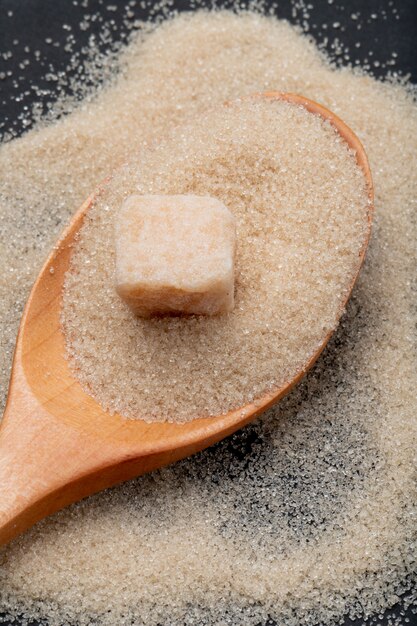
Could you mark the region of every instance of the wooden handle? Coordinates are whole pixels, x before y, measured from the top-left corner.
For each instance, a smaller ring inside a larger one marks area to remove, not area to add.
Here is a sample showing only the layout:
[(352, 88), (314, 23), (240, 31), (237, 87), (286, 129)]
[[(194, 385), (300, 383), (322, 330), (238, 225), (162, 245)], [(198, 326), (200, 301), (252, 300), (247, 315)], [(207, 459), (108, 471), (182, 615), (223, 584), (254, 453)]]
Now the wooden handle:
[(70, 457), (71, 452), (68, 448), (63, 431), (66, 427), (55, 420), (31, 399), (26, 398), (19, 394), (18, 401), (7, 407), (0, 432), (0, 546), (25, 530), (42, 517), (58, 509), (59, 489), (74, 471), (75, 456)]
[[(0, 430), (0, 546), (4, 545), (42, 519), (71, 504), (106, 488), (174, 462), (218, 441), (222, 437), (217, 433), (198, 444), (193, 443), (170, 450), (141, 455), (130, 447), (115, 446), (112, 440), (98, 439), (87, 432), (76, 428), (57, 419), (30, 399), (24, 410), (24, 402), (14, 403), (7, 407)], [(12, 395), (13, 400), (22, 394)], [(237, 429), (232, 427), (230, 433)]]
[[(110, 475), (106, 469), (112, 465), (112, 456), (105, 442), (98, 440), (51, 415), (38, 401), (28, 388), (21, 385), (13, 385), (14, 389), (7, 406), (0, 429), (0, 545), (3, 545), (44, 517), (85, 496), (118, 481), (118, 476)], [(121, 474), (120, 481), (125, 478)]]
[[(173, 449), (141, 453), (136, 442), (115, 445), (111, 431), (107, 437), (105, 427), (102, 437), (68, 421), (63, 421), (50, 413), (41, 405), (28, 387), (20, 384), (12, 384), (13, 392), (9, 394), (9, 400), (0, 429), (0, 546), (7, 543), (45, 517), (50, 515), (72, 503), (111, 486), (176, 461), (218, 441), (222, 437), (217, 432), (198, 443), (192, 442)], [(20, 378), (20, 366), (14, 370), (14, 379)], [(230, 433), (237, 428), (231, 427)]]

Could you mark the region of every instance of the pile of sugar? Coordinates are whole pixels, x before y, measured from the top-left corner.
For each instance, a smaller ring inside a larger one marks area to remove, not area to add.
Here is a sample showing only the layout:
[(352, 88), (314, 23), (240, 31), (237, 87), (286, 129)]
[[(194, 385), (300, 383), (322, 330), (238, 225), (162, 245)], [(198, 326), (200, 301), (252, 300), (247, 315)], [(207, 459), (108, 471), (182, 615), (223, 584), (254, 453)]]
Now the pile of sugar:
[[(63, 120), (3, 146), (0, 151), (2, 231), (0, 297), (2, 390), (5, 397), (10, 358), (21, 309), (37, 268), (67, 218), (116, 163), (132, 157), (142, 141), (165, 136), (175, 125), (230, 98), (266, 89), (300, 92), (323, 103), (345, 119), (363, 141), (371, 161), (377, 195), (374, 235), (366, 264), (341, 326), (319, 363), (294, 393), (240, 434), (193, 458), (89, 499), (42, 523), (0, 553), (0, 605), (7, 614), (43, 618), (51, 625), (124, 624), (265, 623), (270, 616), (286, 626), (339, 622), (345, 612), (362, 617), (375, 614), (396, 603), (399, 594), (415, 589), (416, 560), (415, 403), (416, 374), (412, 342), (414, 322), (412, 280), (416, 259), (413, 219), (416, 207), (417, 109), (408, 90), (347, 71), (331, 69), (311, 43), (286, 23), (261, 16), (200, 13), (161, 25), (149, 38), (133, 40), (121, 59), (122, 72), (117, 82)], [(408, 622), (397, 613), (396, 624)]]
[[(67, 350), (75, 377), (106, 409), (129, 417), (158, 421), (185, 421), (208, 415), (219, 415), (258, 399), (264, 392), (284, 386), (302, 370), (334, 327), (357, 270), (368, 229), (368, 201), (365, 177), (352, 151), (331, 124), (301, 107), (281, 101), (250, 99), (226, 107), (222, 105), (178, 128), (166, 139), (138, 151), (132, 164), (117, 171), (98, 197), (74, 247), (63, 298), (63, 321), (67, 339)], [(184, 194), (217, 196), (237, 218), (236, 296), (234, 312), (228, 315), (138, 319), (115, 291), (114, 222), (125, 197), (135, 193)]]

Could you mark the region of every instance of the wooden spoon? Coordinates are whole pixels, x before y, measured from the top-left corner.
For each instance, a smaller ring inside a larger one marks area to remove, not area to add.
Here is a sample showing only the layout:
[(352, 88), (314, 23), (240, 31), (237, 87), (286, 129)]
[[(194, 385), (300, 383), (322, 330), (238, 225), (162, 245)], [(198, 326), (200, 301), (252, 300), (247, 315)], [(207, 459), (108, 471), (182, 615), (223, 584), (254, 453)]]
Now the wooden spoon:
[[(85, 392), (70, 371), (65, 356), (64, 338), (60, 322), (60, 317), (64, 276), (69, 266), (74, 239), (93, 200), (92, 195), (81, 207), (48, 258), (33, 287), (22, 318), (15, 351), (8, 400), (0, 432), (0, 544), (6, 543), (42, 518), (71, 503), (107, 487), (175, 461), (199, 451), (236, 431), (290, 391), (317, 359), (333, 333), (328, 334), (315, 354), (296, 375), (281, 388), (266, 394), (257, 401), (218, 417), (197, 419), (185, 424), (159, 423), (148, 424), (143, 421), (127, 420), (120, 416), (107, 414), (96, 401)], [(319, 104), (297, 95), (268, 92), (259, 96), (274, 99), (281, 99), (303, 106), (308, 110), (330, 121), (356, 154), (357, 162), (363, 170), (371, 204), (364, 208), (368, 216), (368, 234), (359, 255), (358, 272), (365, 256), (372, 219), (373, 186), (366, 154), (358, 138), (340, 119)]]

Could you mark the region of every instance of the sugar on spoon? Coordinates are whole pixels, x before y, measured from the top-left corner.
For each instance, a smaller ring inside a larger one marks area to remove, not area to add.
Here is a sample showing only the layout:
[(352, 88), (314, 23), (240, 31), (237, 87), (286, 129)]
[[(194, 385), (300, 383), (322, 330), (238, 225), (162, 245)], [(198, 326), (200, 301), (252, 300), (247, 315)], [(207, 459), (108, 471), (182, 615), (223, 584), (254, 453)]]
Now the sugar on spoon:
[[(84, 391), (72, 374), (65, 358), (65, 344), (60, 318), (64, 277), (69, 267), (73, 242), (94, 199), (93, 194), (82, 205), (47, 259), (33, 287), (23, 315), (17, 339), (7, 403), (0, 430), (0, 545), (7, 543), (39, 520), (72, 503), (100, 490), (181, 459), (207, 447), (236, 431), (288, 393), (314, 363), (326, 345), (332, 333), (328, 333), (313, 356), (294, 377), (279, 389), (266, 393), (256, 401), (217, 417), (196, 419), (187, 423), (149, 423), (139, 420), (128, 420), (118, 415), (110, 415)], [(358, 273), (364, 259), (369, 238), (373, 211), (373, 184), (366, 154), (358, 138), (346, 124), (326, 108), (299, 95), (276, 92), (268, 92), (255, 96), (284, 100), (303, 107), (329, 121), (355, 153), (358, 165), (363, 169), (370, 203), (364, 208), (368, 217), (368, 232), (358, 260)], [(357, 277), (356, 273), (339, 315), (341, 315)]]

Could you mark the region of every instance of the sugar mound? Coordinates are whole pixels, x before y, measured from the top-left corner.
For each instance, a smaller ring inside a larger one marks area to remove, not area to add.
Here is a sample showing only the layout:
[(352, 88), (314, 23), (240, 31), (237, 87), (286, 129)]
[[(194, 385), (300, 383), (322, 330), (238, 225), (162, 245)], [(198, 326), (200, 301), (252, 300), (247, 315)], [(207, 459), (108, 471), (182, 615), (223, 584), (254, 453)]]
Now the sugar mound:
[[(167, 139), (138, 151), (133, 163), (120, 169), (100, 192), (74, 249), (64, 292), (62, 317), (67, 339), (67, 349), (74, 374), (106, 409), (129, 417), (150, 420), (186, 421), (198, 417), (222, 414), (255, 400), (263, 393), (287, 384), (308, 362), (335, 324), (359, 264), (359, 255), (368, 231), (368, 200), (365, 178), (351, 150), (330, 123), (296, 105), (281, 101), (244, 100), (232, 106), (221, 106), (178, 127)], [(113, 291), (114, 257), (113, 232), (118, 206), (133, 193), (212, 195), (223, 201), (237, 220), (236, 307), (229, 316), (137, 319)]]

